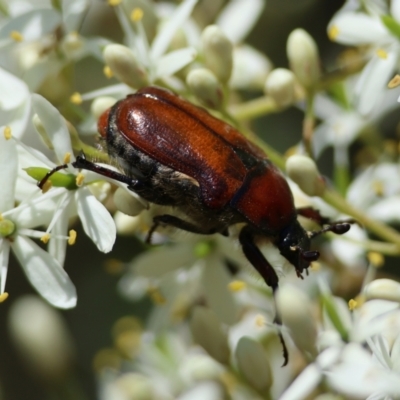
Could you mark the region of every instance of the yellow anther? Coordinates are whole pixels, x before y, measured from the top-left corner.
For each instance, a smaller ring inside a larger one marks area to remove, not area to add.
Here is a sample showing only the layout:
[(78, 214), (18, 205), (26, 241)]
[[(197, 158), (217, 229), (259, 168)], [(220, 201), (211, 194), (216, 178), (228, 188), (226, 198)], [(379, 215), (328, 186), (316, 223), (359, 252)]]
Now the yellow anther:
[(82, 102), (83, 101), (81, 96), (80, 93), (76, 92), (74, 93), (70, 96), (70, 100), (73, 104), (80, 105)]
[(3, 216), (0, 212), (0, 221), (2, 221), (4, 217)]
[(9, 296), (10, 295), (6, 292), (5, 292), (1, 294), (0, 295), (0, 303), (4, 302)]
[(383, 266), (385, 261), (384, 257), (381, 253), (375, 252), (369, 252), (367, 255), (368, 260), (371, 264), (377, 268), (379, 268)]
[(42, 193), (46, 193), (49, 189), (50, 190), (52, 186), (52, 182), (48, 179), (42, 186)]
[(356, 300), (352, 299), (350, 299), (348, 303), (349, 310), (353, 311), (355, 309), (358, 307), (358, 304)]
[(143, 11), (141, 8), (135, 8), (131, 13), (130, 17), (133, 22), (137, 22), (141, 20), (142, 20), (144, 12)]
[(380, 181), (373, 181), (372, 184), (372, 188), (376, 195), (382, 197), (384, 194), (384, 186), (382, 182)]
[(387, 59), (388, 57), (388, 53), (383, 49), (377, 49), (376, 52), (377, 56), (382, 59)]
[(108, 0), (108, 5), (112, 6), (116, 6), (120, 4), (121, 4), (122, 0)]
[(106, 77), (110, 79), (111, 78), (113, 77), (113, 73), (110, 67), (106, 65), (103, 69), (103, 72)]
[(71, 157), (71, 153), (67, 152), (68, 153), (65, 153), (63, 161), (64, 164), (66, 164), (70, 163)]
[(240, 280), (237, 280), (230, 282), (228, 286), (229, 290), (230, 290), (233, 292), (237, 292), (242, 290), (246, 288), (247, 285), (246, 282)]
[(339, 28), (335, 25), (333, 25), (328, 31), (328, 36), (330, 40), (335, 41), (339, 34)]
[(387, 86), (388, 86), (389, 90), (390, 89), (394, 88), (400, 85), (400, 75), (398, 74), (396, 74), (394, 78), (391, 79)]
[(23, 41), (24, 39), (23, 35), (20, 32), (16, 31), (11, 31), (10, 36), (14, 41), (19, 42)]
[(51, 234), (47, 233), (41, 237), (40, 240), (41, 241), (45, 244), (47, 244), (50, 239), (50, 235)]
[(79, 172), (76, 177), (76, 184), (78, 187), (82, 186), (84, 179), (84, 175), (80, 172)]
[(69, 235), (68, 242), (69, 245), (74, 245), (76, 241), (77, 233), (76, 231), (72, 229), (72, 230), (69, 231)]
[(11, 139), (12, 135), (11, 127), (10, 126), (6, 126), (4, 129), (3, 133), (6, 140), (7, 140)]
[(315, 272), (320, 271), (321, 269), (321, 264), (318, 262), (315, 261), (310, 264), (310, 269)]
[(266, 324), (266, 320), (264, 316), (260, 314), (256, 316), (255, 321), (255, 325), (260, 328), (265, 326)]

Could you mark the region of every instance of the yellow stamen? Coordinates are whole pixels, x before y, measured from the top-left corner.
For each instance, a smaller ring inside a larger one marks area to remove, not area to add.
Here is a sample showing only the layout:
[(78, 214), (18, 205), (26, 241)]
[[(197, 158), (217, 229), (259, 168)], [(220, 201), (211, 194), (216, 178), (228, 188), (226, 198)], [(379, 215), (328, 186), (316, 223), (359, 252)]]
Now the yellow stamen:
[(382, 197), (384, 194), (384, 186), (382, 182), (380, 181), (375, 181), (373, 182), (372, 183), (372, 188), (376, 195)]
[(3, 219), (3, 216), (0, 212), (0, 221), (4, 220)]
[(318, 262), (315, 261), (310, 264), (310, 269), (315, 272), (320, 271), (321, 269), (321, 264)]
[(379, 268), (383, 266), (385, 261), (383, 254), (376, 252), (368, 252), (367, 256), (368, 260), (371, 264), (377, 268)]
[(16, 31), (11, 31), (10, 36), (14, 41), (19, 42), (23, 41), (24, 39), (23, 35), (20, 32)]
[(49, 191), (47, 190), (50, 190), (52, 186), (52, 182), (49, 180), (47, 180), (42, 186), (42, 193), (45, 193)]
[(328, 36), (331, 41), (335, 41), (337, 38), (339, 34), (339, 28), (335, 25), (333, 25), (328, 31)]
[(103, 69), (103, 72), (106, 77), (110, 79), (111, 78), (113, 77), (113, 73), (110, 67), (106, 65)]
[(355, 309), (358, 307), (358, 304), (356, 300), (352, 299), (350, 299), (348, 303), (349, 310), (353, 311)]
[(116, 6), (122, 3), (122, 0), (108, 0), (108, 5), (112, 6)]
[(247, 285), (246, 282), (240, 280), (236, 280), (231, 282), (230, 282), (228, 286), (229, 290), (233, 292), (237, 292), (242, 290), (246, 288)]
[(65, 153), (63, 161), (65, 165), (66, 164), (70, 163), (71, 157), (71, 153), (67, 152), (68, 153)]
[(388, 53), (383, 49), (377, 49), (376, 52), (377, 56), (381, 58), (382, 59), (387, 59), (388, 57)]
[(76, 177), (76, 184), (78, 187), (82, 186), (84, 179), (84, 175), (80, 172), (79, 172)]
[(41, 237), (40, 240), (41, 241), (46, 244), (47, 244), (50, 239), (50, 235), (51, 234), (47, 233)]
[(265, 326), (266, 324), (266, 320), (264, 316), (260, 314), (256, 316), (255, 321), (255, 325), (260, 328)]
[(131, 13), (130, 17), (133, 22), (137, 22), (142, 20), (144, 12), (143, 11), (141, 8), (135, 8)]
[(6, 140), (7, 140), (11, 139), (12, 135), (11, 128), (10, 126), (5, 126), (3, 133)]
[(73, 229), (69, 231), (69, 235), (68, 242), (69, 245), (74, 245), (76, 241), (77, 236), (77, 232)]
[(388, 86), (389, 90), (390, 89), (394, 88), (400, 85), (400, 75), (398, 74), (396, 74), (394, 78), (391, 79), (387, 86)]
[(73, 104), (80, 105), (82, 102), (83, 101), (81, 96), (80, 93), (76, 92), (74, 93), (70, 96), (70, 100)]
[(1, 294), (0, 295), (0, 303), (4, 302), (9, 296), (10, 295), (6, 292), (5, 292)]

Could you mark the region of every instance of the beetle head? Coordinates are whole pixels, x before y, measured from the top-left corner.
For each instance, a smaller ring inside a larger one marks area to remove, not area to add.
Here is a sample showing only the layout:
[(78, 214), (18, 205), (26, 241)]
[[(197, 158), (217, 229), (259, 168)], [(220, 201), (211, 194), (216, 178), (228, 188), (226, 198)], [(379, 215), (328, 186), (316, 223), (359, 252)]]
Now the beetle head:
[(319, 252), (315, 251), (310, 251), (310, 237), (308, 234), (296, 219), (296, 220), (283, 230), (277, 239), (276, 244), (281, 254), (295, 267), (297, 273), (301, 278), (301, 273), (308, 268), (311, 262), (317, 260), (319, 256)]

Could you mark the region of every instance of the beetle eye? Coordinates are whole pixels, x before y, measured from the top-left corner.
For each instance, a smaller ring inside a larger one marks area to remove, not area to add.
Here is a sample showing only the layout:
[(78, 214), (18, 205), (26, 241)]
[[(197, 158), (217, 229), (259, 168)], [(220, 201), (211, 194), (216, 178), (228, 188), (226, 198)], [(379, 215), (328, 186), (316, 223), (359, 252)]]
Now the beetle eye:
[(303, 251), (302, 253), (301, 251), (301, 256), (304, 260), (308, 262), (312, 262), (318, 260), (319, 256), (320, 255), (318, 251)]

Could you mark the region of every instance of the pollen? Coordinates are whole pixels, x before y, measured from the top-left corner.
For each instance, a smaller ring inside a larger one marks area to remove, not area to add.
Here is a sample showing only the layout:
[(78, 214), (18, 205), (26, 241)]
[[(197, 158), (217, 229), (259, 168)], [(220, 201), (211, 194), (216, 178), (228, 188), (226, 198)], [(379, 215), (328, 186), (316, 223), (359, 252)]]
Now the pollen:
[(12, 138), (12, 133), (11, 128), (10, 126), (6, 126), (4, 129), (3, 133), (6, 140), (8, 140)]
[(335, 41), (337, 38), (339, 34), (339, 28), (335, 25), (333, 25), (328, 31), (328, 36), (331, 41)]
[(354, 299), (350, 299), (348, 303), (349, 308), (351, 311), (355, 309), (360, 308), (365, 302), (365, 298), (363, 295), (359, 295)]
[(266, 324), (266, 320), (264, 316), (260, 314), (255, 317), (255, 325), (260, 328), (265, 326)]
[(377, 49), (376, 52), (377, 56), (382, 59), (387, 59), (388, 57), (388, 53), (383, 49)]
[(142, 20), (144, 12), (143, 11), (141, 8), (135, 8), (131, 13), (130, 17), (133, 22), (137, 22)]
[(380, 181), (376, 181), (372, 182), (372, 188), (376, 195), (380, 197), (382, 197), (384, 194), (384, 186), (382, 182)]
[(22, 42), (24, 39), (23, 35), (18, 31), (12, 31), (10, 32), (10, 36), (14, 41), (18, 42)]
[(358, 307), (358, 304), (356, 300), (352, 299), (350, 299), (348, 303), (349, 310), (353, 311), (355, 309)]
[(52, 185), (51, 181), (49, 180), (47, 180), (42, 186), (42, 193), (46, 193), (47, 192), (51, 189)]
[(78, 187), (82, 186), (84, 180), (84, 176), (81, 172), (77, 174), (76, 179), (76, 184)]
[(310, 269), (314, 272), (320, 271), (321, 269), (321, 264), (319, 262), (315, 262), (315, 261), (310, 264)]
[(70, 101), (74, 104), (79, 105), (83, 102), (81, 94), (77, 92), (73, 93), (70, 97)]
[(241, 291), (246, 288), (247, 285), (246, 282), (240, 280), (237, 280), (230, 282), (228, 285), (229, 290), (233, 292), (237, 292)]
[(77, 232), (73, 229), (69, 231), (69, 235), (68, 242), (69, 245), (74, 245), (76, 241), (77, 236)]
[(113, 6), (117, 6), (122, 3), (122, 0), (108, 0), (108, 5)]
[(2, 214), (0, 212), (0, 220), (1, 222), (4, 218)]
[(385, 261), (384, 257), (381, 253), (375, 252), (369, 252), (367, 255), (368, 260), (374, 267), (379, 268), (383, 266)]
[(70, 163), (71, 157), (71, 153), (67, 152), (68, 153), (65, 153), (63, 161), (65, 165), (66, 164)]
[(103, 70), (104, 75), (109, 79), (113, 77), (113, 73), (110, 67), (106, 65)]
[(392, 78), (388, 84), (387, 87), (390, 89), (394, 88), (400, 85), (400, 75), (398, 74), (396, 74), (395, 77)]
[(2, 292), (4, 293), (0, 294), (0, 303), (3, 303), (9, 296), (10, 295), (6, 292)]
[(46, 244), (47, 244), (50, 239), (50, 235), (51, 234), (47, 233), (41, 237), (40, 240), (41, 241)]

